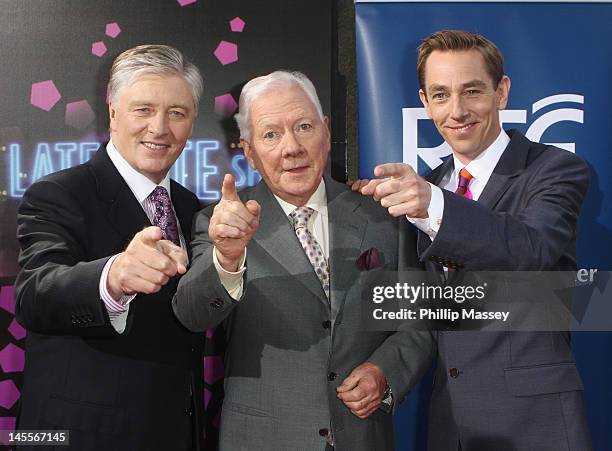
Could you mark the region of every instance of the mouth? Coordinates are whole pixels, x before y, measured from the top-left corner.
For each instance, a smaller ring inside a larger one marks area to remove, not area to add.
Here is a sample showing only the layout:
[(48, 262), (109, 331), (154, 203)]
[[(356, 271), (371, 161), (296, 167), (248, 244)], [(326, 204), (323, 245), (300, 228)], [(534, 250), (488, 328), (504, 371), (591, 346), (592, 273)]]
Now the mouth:
[(297, 166), (292, 168), (284, 169), (284, 172), (290, 173), (291, 174), (298, 175), (303, 173), (307, 171), (309, 167), (308, 165), (300, 165), (302, 166)]
[(451, 130), (454, 133), (460, 135), (466, 134), (470, 132), (477, 124), (476, 121), (475, 123), (471, 123), (459, 126), (448, 126), (447, 128)]
[(162, 143), (157, 143), (146, 141), (142, 141), (141, 144), (145, 147), (151, 150), (156, 151), (168, 149), (170, 145)]

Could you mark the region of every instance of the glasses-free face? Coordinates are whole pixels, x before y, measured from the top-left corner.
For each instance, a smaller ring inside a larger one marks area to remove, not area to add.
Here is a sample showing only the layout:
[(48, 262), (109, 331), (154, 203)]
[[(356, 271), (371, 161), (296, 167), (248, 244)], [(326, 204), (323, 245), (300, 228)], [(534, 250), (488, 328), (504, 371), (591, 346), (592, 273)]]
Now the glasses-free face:
[(510, 79), (505, 75), (496, 87), (486, 69), (484, 57), (476, 49), (466, 51), (435, 51), (427, 58), (425, 68), (425, 90), (421, 89), (419, 95), (428, 115), (433, 121), (439, 132), (461, 162), (467, 164), (491, 145), (500, 133), (499, 111), (506, 107), (510, 86)]
[(296, 206), (303, 206), (318, 187), (325, 169), (330, 148), (330, 135), (327, 118), (320, 118), (314, 105), (301, 88), (293, 86), (273, 88), (265, 91), (251, 104), (250, 116), (251, 138), (249, 142), (243, 140), (243, 148), (250, 165), (258, 170), (273, 193), (282, 199)]
[(117, 104), (110, 103), (109, 107), (111, 138), (116, 148), (132, 167), (155, 183), (161, 182), (180, 154), (192, 132), (195, 118), (195, 109), (194, 100), (189, 85), (185, 79), (178, 75), (156, 75), (150, 74), (141, 76), (120, 91)]

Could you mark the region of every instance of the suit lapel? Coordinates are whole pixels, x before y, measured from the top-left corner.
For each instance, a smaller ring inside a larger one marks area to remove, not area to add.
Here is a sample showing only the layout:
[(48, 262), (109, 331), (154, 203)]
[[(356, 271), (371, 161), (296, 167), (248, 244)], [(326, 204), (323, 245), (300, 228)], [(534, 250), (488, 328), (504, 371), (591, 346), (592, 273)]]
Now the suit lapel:
[(508, 132), (511, 138), (510, 142), (500, 158), (477, 202), (493, 210), (499, 200), (512, 184), (515, 177), (519, 175), (524, 169), (526, 165), (527, 156), (529, 149), (529, 142), (519, 131), (513, 130)]
[(96, 181), (100, 198), (103, 199), (107, 206), (109, 219), (111, 224), (122, 237), (122, 240), (126, 246), (134, 235), (143, 228), (151, 224), (143, 209), (123, 178), (121, 176), (108, 156), (105, 145), (102, 145), (90, 160), (90, 162)]
[(350, 280), (354, 275), (356, 261), (360, 254), (366, 228), (367, 222), (358, 212), (361, 202), (361, 197), (354, 195), (341, 184), (325, 177), (329, 221), (330, 253), (329, 263), (331, 283), (331, 298), (332, 310), (336, 313), (340, 311), (344, 302), (347, 291), (346, 287), (352, 285)]
[(253, 189), (252, 197), (259, 202), (261, 207), (260, 224), (253, 240), (260, 246), (291, 275), (300, 275), (295, 279), (302, 282), (306, 288), (323, 302), (327, 303), (326, 297), (320, 282), (314, 271), (312, 266), (296, 236), (292, 225), (276, 199), (275, 199), (263, 180)]

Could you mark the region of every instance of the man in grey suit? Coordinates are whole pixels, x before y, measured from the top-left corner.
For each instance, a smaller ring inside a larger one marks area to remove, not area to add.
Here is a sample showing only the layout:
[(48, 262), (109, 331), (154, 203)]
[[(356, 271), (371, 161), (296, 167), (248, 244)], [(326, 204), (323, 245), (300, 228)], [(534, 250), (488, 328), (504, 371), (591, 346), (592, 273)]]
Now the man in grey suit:
[[(200, 212), (195, 221), (192, 267), (181, 281), (173, 302), (176, 315), (187, 328), (197, 332), (223, 323), (227, 331), (225, 394), (221, 420), (220, 447), (222, 451), (308, 450), (370, 451), (390, 450), (394, 448), (392, 419), (390, 412), (427, 369), (434, 351), (430, 332), (375, 332), (362, 330), (360, 268), (376, 271), (420, 266), (407, 224), (399, 234), (398, 222), (370, 199), (361, 196), (324, 175), (330, 147), (330, 133), (313, 85), (302, 73), (281, 71), (251, 80), (242, 90), (237, 121), (246, 158), (264, 179), (256, 187), (237, 193), (232, 175), (224, 176), (221, 202)], [(397, 255), (401, 242), (406, 242), (405, 254)], [(367, 265), (359, 265), (360, 255)]]
[[(463, 31), (441, 31), (426, 38), (419, 48), (417, 67), (420, 84), (420, 97), (428, 115), (452, 150), (452, 156), (425, 179), (418, 176), (410, 166), (399, 163), (379, 165), (374, 174), (386, 177), (359, 184), (363, 194), (372, 195), (394, 216), (406, 215), (419, 229), (418, 246), (419, 255), (432, 271), (457, 271), (456, 276), (463, 270), (508, 271), (576, 271), (576, 224), (581, 204), (588, 186), (588, 168), (575, 154), (554, 147), (531, 142), (516, 130), (505, 132), (500, 126), (499, 111), (506, 107), (511, 81), (503, 72), (503, 58), (497, 47), (484, 37)], [(432, 451), (546, 451), (584, 451), (592, 448), (583, 408), (582, 383), (571, 351), (569, 332), (499, 332), (441, 331), (437, 334), (438, 354), (430, 412), (428, 449)]]

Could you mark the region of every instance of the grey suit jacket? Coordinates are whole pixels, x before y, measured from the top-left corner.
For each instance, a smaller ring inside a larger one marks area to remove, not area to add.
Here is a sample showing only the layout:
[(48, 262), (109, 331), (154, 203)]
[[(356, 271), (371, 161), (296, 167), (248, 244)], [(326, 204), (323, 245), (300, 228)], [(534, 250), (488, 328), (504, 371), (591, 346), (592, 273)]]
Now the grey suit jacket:
[[(192, 267), (181, 280), (173, 302), (176, 315), (185, 326), (194, 331), (201, 331), (224, 322), (227, 332), (225, 395), (221, 420), (220, 449), (226, 451), (250, 450), (255, 451), (275, 450), (310, 451), (325, 448), (325, 430), (332, 425), (337, 451), (391, 450), (394, 446), (392, 416), (378, 409), (366, 421), (356, 418), (336, 396), (336, 388), (353, 369), (365, 361), (374, 362), (382, 368), (398, 404), (418, 381), (428, 366), (433, 355), (433, 341), (429, 332), (365, 332), (361, 325), (361, 288), (358, 282), (360, 274), (355, 262), (363, 251), (378, 248), (385, 270), (409, 266), (420, 267), (408, 226), (408, 236), (398, 234), (398, 221), (392, 218), (375, 202), (326, 177), (330, 241), (331, 310), (315, 273), (295, 235), (292, 225), (263, 181), (257, 187), (239, 193), (242, 200), (256, 199), (262, 207), (259, 228), (248, 247), (243, 297), (237, 302), (230, 298), (220, 282), (212, 261), (212, 246), (207, 233), (212, 206), (199, 213), (195, 221)], [(398, 249), (405, 244), (405, 248), (399, 256)]]
[[(430, 410), (428, 449), (432, 451), (456, 451), (460, 440), (462, 451), (520, 451), (524, 450), (583, 451), (592, 449), (583, 409), (582, 384), (571, 350), (569, 332), (454, 332), (438, 332), (438, 359)], [(433, 242), (423, 233), (419, 233), (419, 254), (434, 271), (433, 262), (470, 270), (502, 271), (575, 270), (576, 224), (580, 207), (588, 186), (588, 168), (580, 158), (564, 150), (531, 142), (517, 131), (509, 131), (511, 139), (477, 203), (444, 190), (444, 217), (439, 232)], [(439, 185), (443, 178), (453, 167), (452, 157), (430, 174), (429, 181)]]

